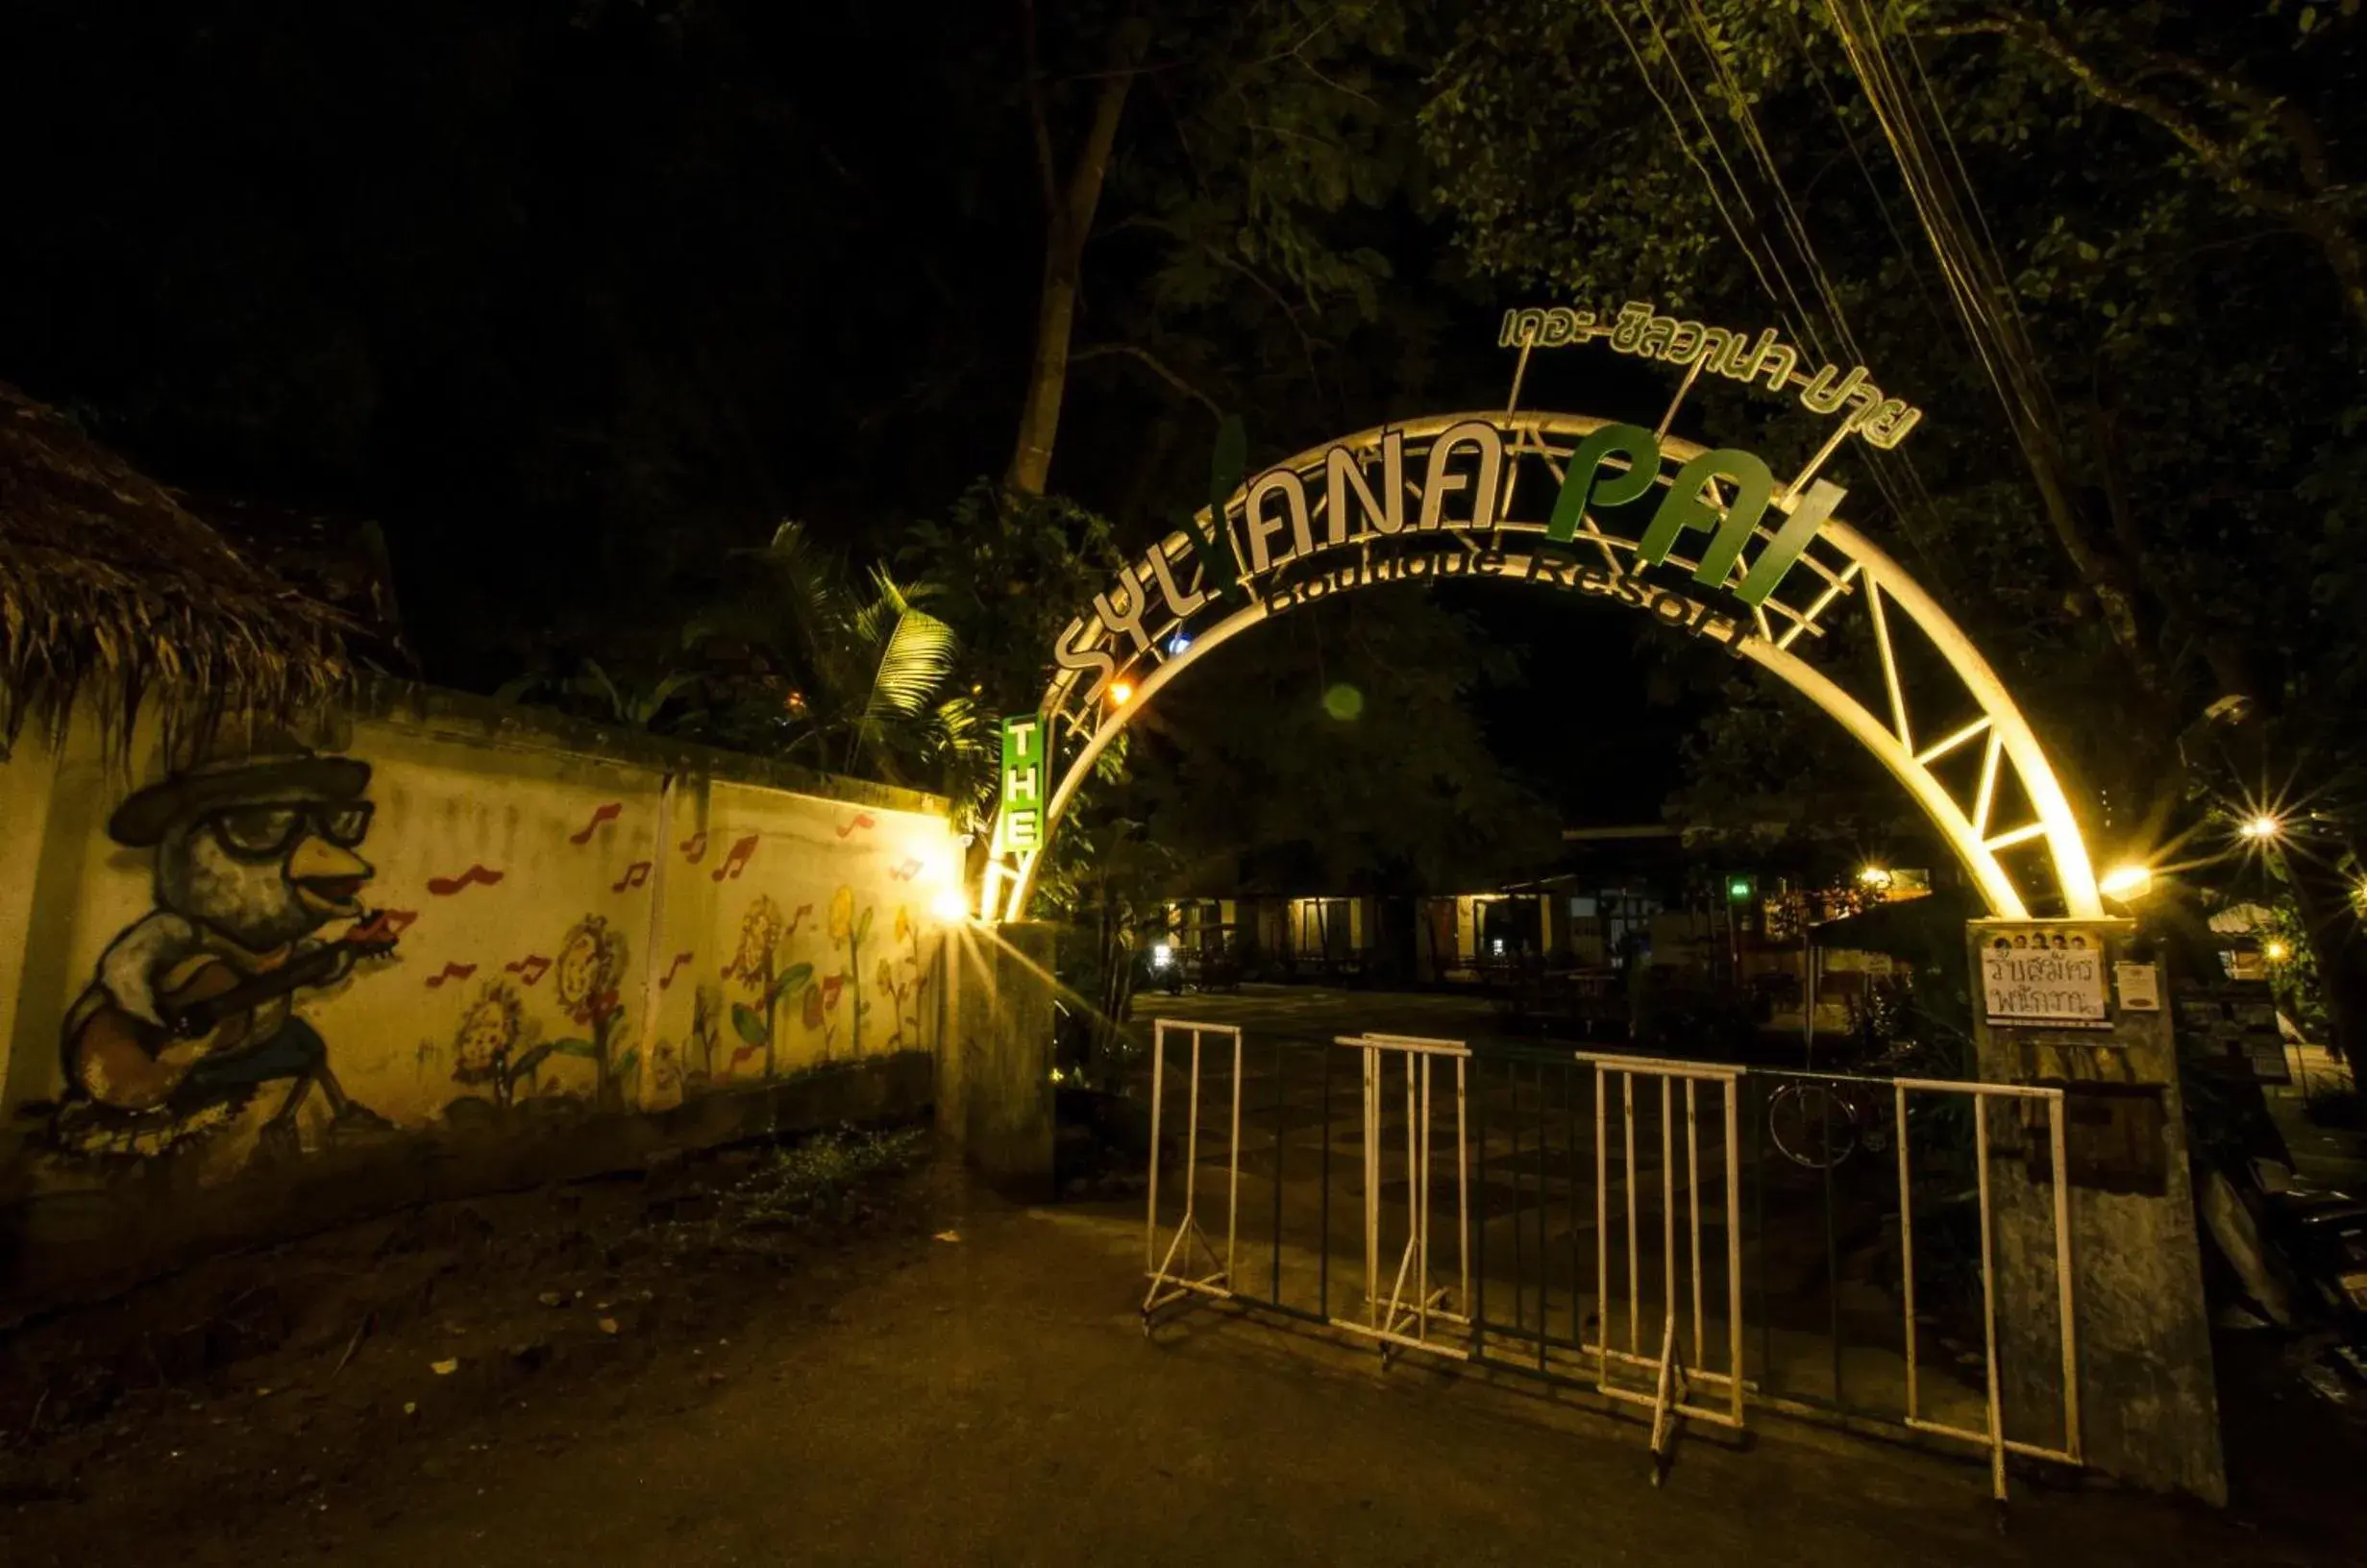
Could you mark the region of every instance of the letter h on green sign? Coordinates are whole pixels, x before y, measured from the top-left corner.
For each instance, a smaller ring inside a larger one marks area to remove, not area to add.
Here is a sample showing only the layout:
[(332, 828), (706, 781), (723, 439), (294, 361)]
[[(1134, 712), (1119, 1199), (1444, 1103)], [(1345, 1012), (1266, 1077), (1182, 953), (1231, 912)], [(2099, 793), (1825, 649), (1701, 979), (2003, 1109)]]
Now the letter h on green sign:
[(999, 820), (999, 849), (1030, 853), (1041, 846), (1044, 821), (1045, 726), (1038, 713), (1007, 717), (1001, 722), (1001, 802)]

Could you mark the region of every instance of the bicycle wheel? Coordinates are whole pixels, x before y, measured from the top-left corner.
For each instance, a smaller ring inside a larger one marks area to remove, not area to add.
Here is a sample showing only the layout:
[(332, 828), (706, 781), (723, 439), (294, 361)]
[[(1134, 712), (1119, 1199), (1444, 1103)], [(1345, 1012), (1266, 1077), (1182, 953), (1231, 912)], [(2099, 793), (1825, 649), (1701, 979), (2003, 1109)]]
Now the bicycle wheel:
[(1769, 1098), (1766, 1111), (1769, 1136), (1780, 1152), (1794, 1164), (1810, 1169), (1829, 1169), (1847, 1158), (1858, 1145), (1857, 1113), (1847, 1100), (1824, 1084), (1795, 1081), (1777, 1090)]

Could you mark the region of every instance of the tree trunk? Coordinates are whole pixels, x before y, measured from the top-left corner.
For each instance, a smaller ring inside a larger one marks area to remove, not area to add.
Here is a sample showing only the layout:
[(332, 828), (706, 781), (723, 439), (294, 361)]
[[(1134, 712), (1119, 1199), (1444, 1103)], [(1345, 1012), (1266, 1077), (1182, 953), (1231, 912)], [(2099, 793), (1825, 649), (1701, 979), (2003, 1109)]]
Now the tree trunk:
[(2346, 1061), (2356, 1062), (2358, 1049), (2367, 1042), (2367, 938), (2354, 888), (2331, 862), (2298, 848), (2283, 856), (2287, 873), (2316, 963), (2330, 1033), (2330, 1048)]
[(1047, 201), (1046, 252), (1030, 373), (1015, 448), (1005, 481), (1007, 490), (1023, 496), (1043, 495), (1054, 448), (1070, 364), (1082, 259), (1132, 79), (1129, 61), (1122, 58), (1100, 85), (1086, 139), (1065, 183), (1057, 179), (1039, 84), (1031, 82), (1039, 164)]

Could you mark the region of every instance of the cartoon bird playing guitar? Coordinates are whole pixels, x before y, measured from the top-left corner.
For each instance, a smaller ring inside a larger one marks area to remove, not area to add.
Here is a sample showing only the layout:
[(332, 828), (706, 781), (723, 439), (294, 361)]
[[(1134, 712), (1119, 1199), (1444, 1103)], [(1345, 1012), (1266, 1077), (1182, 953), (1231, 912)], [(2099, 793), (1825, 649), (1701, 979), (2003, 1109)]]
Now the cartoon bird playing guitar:
[[(118, 1122), (180, 1121), (218, 1107), (240, 1105), (268, 1084), (290, 1085), (261, 1129), (257, 1154), (269, 1159), (297, 1150), (296, 1115), (316, 1086), (327, 1099), (331, 1133), (387, 1130), (392, 1124), (346, 1095), (331, 1069), (323, 1037), (293, 1012), (299, 993), (341, 981), (360, 959), (390, 952), (395, 939), (359, 902), (374, 869), (355, 852), (370, 826), (369, 765), (356, 759), (284, 748), (199, 766), (132, 795), (110, 819), (109, 832), (119, 845), (155, 850), (154, 910), (119, 934), (99, 960), (96, 979), (68, 1013), (62, 1041), (67, 1093), (61, 1116), (78, 1111)], [(354, 922), (340, 937), (326, 942), (314, 934), (339, 919)]]

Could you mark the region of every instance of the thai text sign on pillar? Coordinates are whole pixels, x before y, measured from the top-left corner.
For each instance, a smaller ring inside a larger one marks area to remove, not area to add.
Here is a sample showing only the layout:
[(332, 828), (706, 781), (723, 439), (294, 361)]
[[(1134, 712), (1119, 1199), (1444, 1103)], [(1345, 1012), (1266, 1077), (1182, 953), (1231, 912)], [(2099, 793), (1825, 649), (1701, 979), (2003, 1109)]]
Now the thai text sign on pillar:
[(1001, 794), (998, 851), (1031, 853), (1041, 845), (1044, 821), (1044, 727), (1039, 714), (1005, 717), (1001, 726)]

